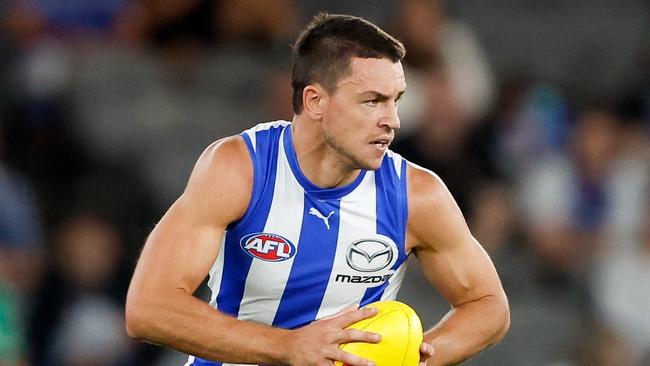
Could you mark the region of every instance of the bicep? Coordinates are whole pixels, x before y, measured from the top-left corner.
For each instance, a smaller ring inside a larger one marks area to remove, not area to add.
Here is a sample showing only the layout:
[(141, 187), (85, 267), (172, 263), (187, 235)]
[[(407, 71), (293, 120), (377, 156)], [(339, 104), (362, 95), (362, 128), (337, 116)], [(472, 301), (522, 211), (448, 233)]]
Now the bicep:
[(488, 255), (471, 233), (460, 210), (449, 192), (441, 181), (429, 172), (410, 166), (409, 218), (409, 236), (414, 243), (413, 250), (427, 279), (445, 298), (449, 303), (455, 306), (498, 293), (501, 285), (494, 267)]
[(146, 242), (134, 275), (134, 280), (139, 279), (146, 281), (151, 287), (169, 287), (169, 289), (181, 289), (190, 293), (194, 292), (209, 270), (219, 251), (223, 228), (219, 225), (197, 224), (186, 211), (186, 204), (181, 197), (167, 212), (153, 230)]
[(193, 293), (206, 276), (218, 255), (224, 232), (228, 224), (242, 216), (248, 204), (252, 183), (251, 171), (252, 167), (246, 151), (243, 142), (230, 140), (225, 144), (217, 144), (207, 149), (196, 164), (185, 190), (179, 199), (173, 204), (153, 230), (146, 242), (134, 274), (132, 285), (147, 291), (181, 290)]
[(487, 254), (473, 237), (466, 242), (458, 242), (453, 247), (438, 251), (425, 249), (418, 252), (417, 257), (423, 269), (423, 273), (429, 281), (451, 305), (455, 306), (482, 298), (497, 293), (501, 285), (493, 265)]

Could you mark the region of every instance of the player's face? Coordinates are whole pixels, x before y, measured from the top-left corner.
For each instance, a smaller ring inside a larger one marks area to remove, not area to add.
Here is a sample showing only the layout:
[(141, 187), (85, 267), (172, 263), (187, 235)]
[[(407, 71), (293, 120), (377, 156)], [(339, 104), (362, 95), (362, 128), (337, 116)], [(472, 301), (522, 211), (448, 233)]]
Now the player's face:
[(354, 169), (378, 169), (385, 153), (394, 136), (394, 130), (401, 127), (397, 112), (397, 102), (406, 89), (404, 72), (400, 62), (395, 63), (388, 59), (362, 58), (353, 58), (351, 62), (351, 73), (338, 81), (336, 90), (328, 98), (322, 121), (323, 130), (327, 143), (340, 157), (344, 162)]

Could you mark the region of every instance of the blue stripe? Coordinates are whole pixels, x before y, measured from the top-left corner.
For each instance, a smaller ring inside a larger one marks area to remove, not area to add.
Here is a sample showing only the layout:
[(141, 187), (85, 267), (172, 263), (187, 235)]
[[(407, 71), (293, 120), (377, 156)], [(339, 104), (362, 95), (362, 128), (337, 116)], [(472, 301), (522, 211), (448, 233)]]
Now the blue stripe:
[[(259, 178), (265, 175), (259, 175), (265, 172), (269, 162), (261, 156), (256, 156), (256, 149), (252, 144), (251, 140), (247, 133), (241, 133), (240, 136), (242, 136), (248, 149), (253, 165), (253, 187), (250, 200), (249, 205), (245, 213), (241, 219), (228, 225), (228, 230), (230, 230), (245, 225), (255, 211), (252, 209), (259, 200), (262, 193), (262, 188), (265, 180)], [(256, 136), (256, 142), (259, 137), (260, 136)], [(261, 131), (265, 133), (269, 131)], [(257, 134), (261, 136), (261, 133)]]
[(401, 164), (400, 171), (400, 180), (399, 199), (401, 209), (402, 219), (402, 227), (400, 232), (402, 240), (401, 239), (404, 254), (407, 258), (408, 254), (406, 252), (406, 241), (405, 243), (407, 225), (408, 217), (408, 211), (407, 176), (407, 162), (403, 159)]
[(385, 281), (381, 286), (367, 288), (361, 301), (360, 302), (359, 307), (362, 307), (374, 302), (381, 300), (381, 298), (385, 290), (389, 283), (389, 281)]
[(203, 359), (197, 358), (195, 358), (195, 359), (191, 365), (189, 366), (221, 366), (224, 364), (220, 362), (208, 361)]
[[(392, 159), (385, 155), (382, 165), (375, 173), (376, 197), (377, 233), (391, 238), (396, 244), (399, 252), (397, 260), (391, 269), (396, 271), (407, 258), (405, 247), (405, 242), (406, 224), (408, 212), (406, 182), (406, 163), (403, 159), (401, 167), (401, 179), (396, 173), (393, 167), (394, 165)], [(380, 299), (384, 291), (389, 284), (388, 280), (381, 285), (376, 287), (368, 288), (363, 297), (360, 304), (362, 306)]]
[[(339, 226), (340, 200), (321, 201), (306, 192), (301, 232), (299, 240), (297, 253), (286, 286), (273, 322), (274, 326), (291, 329), (305, 325), (315, 320), (319, 310), (326, 291), (335, 256)], [(324, 216), (328, 216), (332, 212), (328, 220), (330, 227), (328, 231), (324, 220), (314, 215), (309, 214), (310, 208), (315, 208)]]

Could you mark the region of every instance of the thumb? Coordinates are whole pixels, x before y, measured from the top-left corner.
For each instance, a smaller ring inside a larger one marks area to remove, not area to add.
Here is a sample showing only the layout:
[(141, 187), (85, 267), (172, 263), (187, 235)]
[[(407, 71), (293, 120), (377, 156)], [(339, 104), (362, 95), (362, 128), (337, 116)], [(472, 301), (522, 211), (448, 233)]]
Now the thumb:
[(423, 342), (420, 347), (419, 352), (420, 350), (420, 362), (426, 362), (429, 358), (433, 356), (435, 352), (435, 350), (433, 346), (427, 343)]

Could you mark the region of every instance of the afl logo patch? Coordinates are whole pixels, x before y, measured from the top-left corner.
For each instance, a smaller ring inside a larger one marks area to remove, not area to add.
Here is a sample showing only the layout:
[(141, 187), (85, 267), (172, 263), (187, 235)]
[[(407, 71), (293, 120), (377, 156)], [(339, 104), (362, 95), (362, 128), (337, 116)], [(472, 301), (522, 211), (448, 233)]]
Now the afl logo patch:
[(355, 270), (362, 272), (376, 272), (385, 268), (394, 262), (393, 259), (397, 256), (392, 246), (383, 240), (375, 239), (363, 239), (351, 243), (347, 250), (346, 259), (348, 265)]
[(240, 242), (241, 247), (246, 253), (255, 258), (271, 262), (275, 262), (284, 261), (294, 256), (296, 252), (296, 247), (287, 239), (277, 234), (263, 233), (255, 233), (244, 236)]

